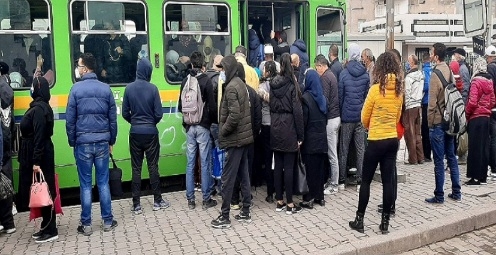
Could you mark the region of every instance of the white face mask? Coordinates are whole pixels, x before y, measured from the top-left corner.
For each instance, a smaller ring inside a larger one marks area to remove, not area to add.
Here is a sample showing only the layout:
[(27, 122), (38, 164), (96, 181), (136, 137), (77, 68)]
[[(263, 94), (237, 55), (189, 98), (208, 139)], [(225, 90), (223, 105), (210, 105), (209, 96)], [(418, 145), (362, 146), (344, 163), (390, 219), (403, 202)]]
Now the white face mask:
[(80, 79), (81, 77), (80, 73), (79, 72), (77, 66), (75, 69), (75, 77), (76, 79)]
[(226, 81), (226, 78), (225, 71), (221, 71), (220, 73), (220, 77), (219, 77), (222, 81)]

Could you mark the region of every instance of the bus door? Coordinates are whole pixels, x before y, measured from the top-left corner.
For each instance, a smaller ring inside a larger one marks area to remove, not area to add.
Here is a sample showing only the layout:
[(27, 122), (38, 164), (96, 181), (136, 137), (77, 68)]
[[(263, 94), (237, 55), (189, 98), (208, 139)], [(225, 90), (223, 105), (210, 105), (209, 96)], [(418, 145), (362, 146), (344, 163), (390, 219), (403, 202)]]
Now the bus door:
[(317, 29), (317, 54), (322, 54), (327, 57), (328, 57), (329, 50), (330, 46), (334, 44), (338, 46), (339, 51), (338, 55), (340, 60), (344, 59), (344, 53), (343, 49), (347, 46), (344, 43), (344, 15), (343, 10), (338, 8), (322, 7), (317, 7), (317, 19), (316, 23)]

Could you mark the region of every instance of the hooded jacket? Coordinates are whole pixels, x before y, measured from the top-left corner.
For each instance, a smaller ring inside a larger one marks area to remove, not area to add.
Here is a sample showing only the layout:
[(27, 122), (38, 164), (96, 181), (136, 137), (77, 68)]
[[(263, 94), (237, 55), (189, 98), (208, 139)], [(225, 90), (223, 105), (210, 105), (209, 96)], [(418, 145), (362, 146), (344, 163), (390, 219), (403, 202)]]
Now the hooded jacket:
[(432, 72), (431, 68), (431, 64), (428, 62), (423, 64), (423, 68), (424, 80), (423, 92), (422, 105), (427, 105), (429, 101), (428, 102), (429, 92), (429, 88), (431, 73)]
[(405, 81), (405, 109), (411, 109), (416, 107), (420, 107), (421, 105), (423, 94), (424, 77), (422, 71), (418, 70), (418, 68), (413, 68), (406, 74)]
[(66, 130), (69, 145), (73, 147), (78, 144), (84, 144), (106, 142), (110, 145), (114, 145), (116, 141), (117, 131), (117, 119), (116, 106), (114, 96), (108, 84), (98, 81), (95, 73), (89, 73), (84, 75), (80, 81), (74, 84), (70, 91), (66, 113)]
[(384, 94), (381, 93), (379, 84), (374, 84), (370, 89), (365, 102), (361, 115), (361, 120), (364, 128), (368, 129), (368, 140), (381, 140), (398, 137), (397, 126), (401, 116), (403, 100), (403, 95), (396, 96), (395, 88), (396, 76), (393, 74), (389, 74)]
[(479, 73), (473, 78), (470, 87), (469, 96), (466, 107), (466, 116), (469, 121), (475, 118), (480, 117), (490, 117), (491, 113), (491, 109), (495, 106), (496, 102), (492, 81), (492, 77), (487, 73)]
[(327, 119), (326, 113), (327, 111), (327, 101), (323, 94), (322, 86), (317, 72), (313, 70), (309, 70), (306, 75), (305, 80), (305, 86), (302, 98), (302, 105), (304, 125), (304, 135), (305, 139), (301, 148), (301, 153), (306, 154), (327, 153), (328, 148), (327, 141), (327, 131), (326, 133)]
[(307, 53), (307, 47), (304, 41), (300, 39), (297, 39), (290, 48), (290, 54), (297, 54), (299, 57), (300, 61), (299, 72), (300, 70), (298, 77), (297, 75), (298, 82), (301, 86), (303, 83), (305, 71), (309, 68), (309, 57)]
[(328, 104), (327, 119), (331, 119), (336, 118), (340, 116), (339, 106), (338, 91), (338, 82), (334, 74), (329, 67), (323, 74), (320, 79), (322, 84), (324, 94), (327, 100)]
[(348, 62), (345, 69), (340, 73), (338, 93), (339, 93), (339, 107), (341, 115), (341, 122), (346, 123), (355, 123), (360, 122), (360, 115), (368, 91), (370, 79), (366, 68), (362, 64), (353, 60)]
[(249, 55), (248, 59), (249, 65), (253, 67), (257, 67), (260, 62), (259, 54), (260, 52), (260, 44), (261, 46), (260, 40), (255, 30), (254, 29), (250, 29), (248, 30), (249, 50)]
[(304, 141), (304, 128), (302, 108), (300, 98), (299, 100), (296, 86), (290, 78), (278, 75), (270, 81), (270, 87), (269, 104), (271, 115), (270, 141), (271, 147), (274, 151), (287, 152), (296, 152), (298, 149), (298, 141)]
[(225, 56), (221, 62), (226, 74), (226, 82), (224, 83), (223, 94), (221, 102), (219, 125), (219, 144), (222, 149), (237, 147), (241, 147), (253, 143), (252, 125), (251, 121), (250, 106), (248, 91), (245, 84), (240, 78), (236, 76), (237, 72), (237, 64), (236, 59), (232, 56)]
[(161, 100), (158, 89), (155, 85), (150, 83), (152, 72), (152, 65), (148, 59), (145, 58), (140, 60), (137, 65), (136, 80), (128, 85), (127, 86), (124, 93), (122, 109), (122, 117), (131, 124), (130, 133), (137, 134), (158, 134), (158, 130), (156, 126), (163, 117)]

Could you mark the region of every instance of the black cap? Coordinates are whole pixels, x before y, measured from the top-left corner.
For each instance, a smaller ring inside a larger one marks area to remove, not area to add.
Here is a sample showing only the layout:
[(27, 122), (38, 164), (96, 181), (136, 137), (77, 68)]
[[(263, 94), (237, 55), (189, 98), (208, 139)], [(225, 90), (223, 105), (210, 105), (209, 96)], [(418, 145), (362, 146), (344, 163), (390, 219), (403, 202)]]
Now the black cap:
[(0, 75), (8, 74), (9, 72), (9, 67), (7, 63), (3, 62), (0, 61)]
[(456, 48), (454, 51), (454, 53), (457, 53), (465, 57), (466, 55), (466, 51), (464, 49), (460, 48)]
[(244, 55), (245, 56), (247, 56), (247, 51), (245, 47), (241, 45), (239, 46), (237, 46), (235, 50), (235, 53), (240, 53)]

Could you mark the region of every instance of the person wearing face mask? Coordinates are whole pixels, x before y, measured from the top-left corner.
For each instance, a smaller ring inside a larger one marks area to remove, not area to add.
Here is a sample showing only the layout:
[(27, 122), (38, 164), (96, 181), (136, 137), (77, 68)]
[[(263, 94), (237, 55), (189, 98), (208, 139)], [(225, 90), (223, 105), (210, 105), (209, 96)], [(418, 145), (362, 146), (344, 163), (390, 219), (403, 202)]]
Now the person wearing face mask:
[(221, 54), (219, 50), (214, 48), (213, 46), (213, 42), (210, 36), (206, 36), (204, 40), (203, 45), (199, 46), (198, 49), (203, 55), (204, 57), (204, 65), (206, 66), (207, 70), (213, 68), (213, 63), (215, 56), (219, 55)]
[(166, 71), (167, 79), (171, 82), (178, 82), (183, 80), (187, 75), (187, 65), (189, 62), (189, 57), (185, 56), (179, 58), (179, 54), (175, 51), (171, 50), (167, 52), (166, 57)]

